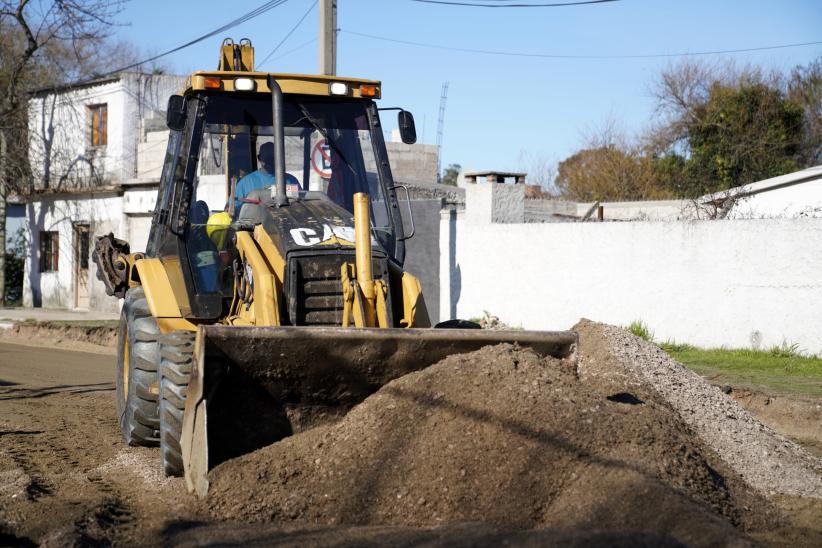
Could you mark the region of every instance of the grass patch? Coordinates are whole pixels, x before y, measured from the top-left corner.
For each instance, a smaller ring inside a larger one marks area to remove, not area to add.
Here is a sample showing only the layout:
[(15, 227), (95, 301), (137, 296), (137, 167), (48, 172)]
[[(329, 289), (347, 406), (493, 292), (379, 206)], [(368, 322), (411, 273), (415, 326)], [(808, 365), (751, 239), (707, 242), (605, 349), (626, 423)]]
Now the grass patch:
[(796, 345), (784, 345), (765, 350), (739, 349), (703, 349), (684, 344), (667, 343), (659, 345), (677, 360), (715, 384), (726, 384), (737, 387), (748, 388), (774, 394), (798, 394), (822, 397), (822, 359), (814, 356), (804, 356)]
[(654, 342), (654, 332), (641, 320), (635, 320), (625, 328), (634, 335), (648, 342)]
[(655, 342), (654, 333), (643, 320), (636, 320), (624, 328), (634, 335), (648, 342), (657, 344), (678, 361), (707, 379), (710, 383), (754, 390), (772, 394), (799, 395), (822, 397), (822, 358), (808, 355), (800, 349), (798, 344), (784, 344), (765, 350), (741, 349), (703, 349), (687, 344), (670, 341), (663, 343)]

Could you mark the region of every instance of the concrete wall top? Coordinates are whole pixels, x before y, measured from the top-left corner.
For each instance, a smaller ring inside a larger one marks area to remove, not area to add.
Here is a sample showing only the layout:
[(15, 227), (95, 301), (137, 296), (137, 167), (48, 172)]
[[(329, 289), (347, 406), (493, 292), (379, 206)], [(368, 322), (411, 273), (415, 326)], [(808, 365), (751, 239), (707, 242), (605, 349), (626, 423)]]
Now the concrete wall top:
[(465, 190), (454, 186), (435, 183), (431, 183), (395, 178), (395, 183), (404, 185), (408, 187), (411, 198), (420, 200), (431, 199), (441, 199), (447, 204), (464, 205), (465, 201)]

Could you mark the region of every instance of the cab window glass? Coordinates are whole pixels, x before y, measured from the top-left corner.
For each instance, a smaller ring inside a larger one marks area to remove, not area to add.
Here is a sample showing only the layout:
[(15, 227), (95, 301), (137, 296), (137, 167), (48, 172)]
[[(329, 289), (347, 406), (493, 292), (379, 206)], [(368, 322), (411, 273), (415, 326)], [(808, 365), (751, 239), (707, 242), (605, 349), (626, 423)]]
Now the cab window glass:
[[(189, 218), (188, 245), (190, 259), (195, 271), (199, 292), (221, 291), (230, 294), (231, 282), (231, 224), (249, 217), (259, 203), (269, 199), (274, 183), (274, 153), (271, 103), (269, 98), (251, 99), (247, 97), (211, 96), (208, 100), (197, 175)], [(285, 161), (287, 191), (291, 194), (302, 193), (304, 197), (331, 200), (353, 213), (353, 194), (367, 191), (371, 200), (371, 220), (375, 237), (387, 251), (393, 250), (394, 236), (388, 206), (380, 184), (364, 102), (322, 101), (314, 98), (288, 98), (284, 107)]]

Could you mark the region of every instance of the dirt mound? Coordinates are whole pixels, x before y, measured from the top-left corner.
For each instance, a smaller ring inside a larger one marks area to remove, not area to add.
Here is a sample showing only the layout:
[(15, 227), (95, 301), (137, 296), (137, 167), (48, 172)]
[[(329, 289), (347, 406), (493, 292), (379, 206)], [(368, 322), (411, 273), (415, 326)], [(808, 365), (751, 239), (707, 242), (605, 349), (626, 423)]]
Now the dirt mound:
[(611, 379), (590, 376), (582, 381), (564, 362), (539, 357), (530, 350), (502, 345), (451, 358), (392, 382), (357, 407), (336, 425), (316, 428), (218, 466), (210, 474), (211, 490), (206, 504), (216, 518), (287, 525), (354, 525), (433, 526), (480, 520), (508, 530), (534, 528), (639, 531), (668, 535), (688, 544), (744, 543), (735, 527), (761, 526), (771, 519), (766, 513), (747, 509), (769, 507), (714, 455), (679, 417), (675, 410), (638, 382), (632, 391), (619, 382), (620, 391), (611, 391)]

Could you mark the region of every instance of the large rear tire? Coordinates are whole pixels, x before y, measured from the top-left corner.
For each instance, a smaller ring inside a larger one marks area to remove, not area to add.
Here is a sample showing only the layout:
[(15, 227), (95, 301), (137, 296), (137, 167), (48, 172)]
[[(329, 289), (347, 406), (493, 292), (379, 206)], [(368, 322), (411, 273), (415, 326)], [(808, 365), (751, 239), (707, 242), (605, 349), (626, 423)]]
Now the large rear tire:
[(125, 296), (118, 331), (118, 353), (116, 386), (117, 390), (117, 408), (119, 422), (124, 441), (129, 445), (156, 446), (159, 442), (158, 379), (157, 374), (159, 363), (159, 330), (155, 318), (151, 315), (143, 289), (137, 287), (128, 290)]
[(161, 336), (160, 395), (160, 442), (162, 466), (167, 476), (182, 476), (184, 472), (180, 442), (187, 389), (190, 379), (193, 361), (193, 353), (196, 333), (189, 331), (175, 331)]

